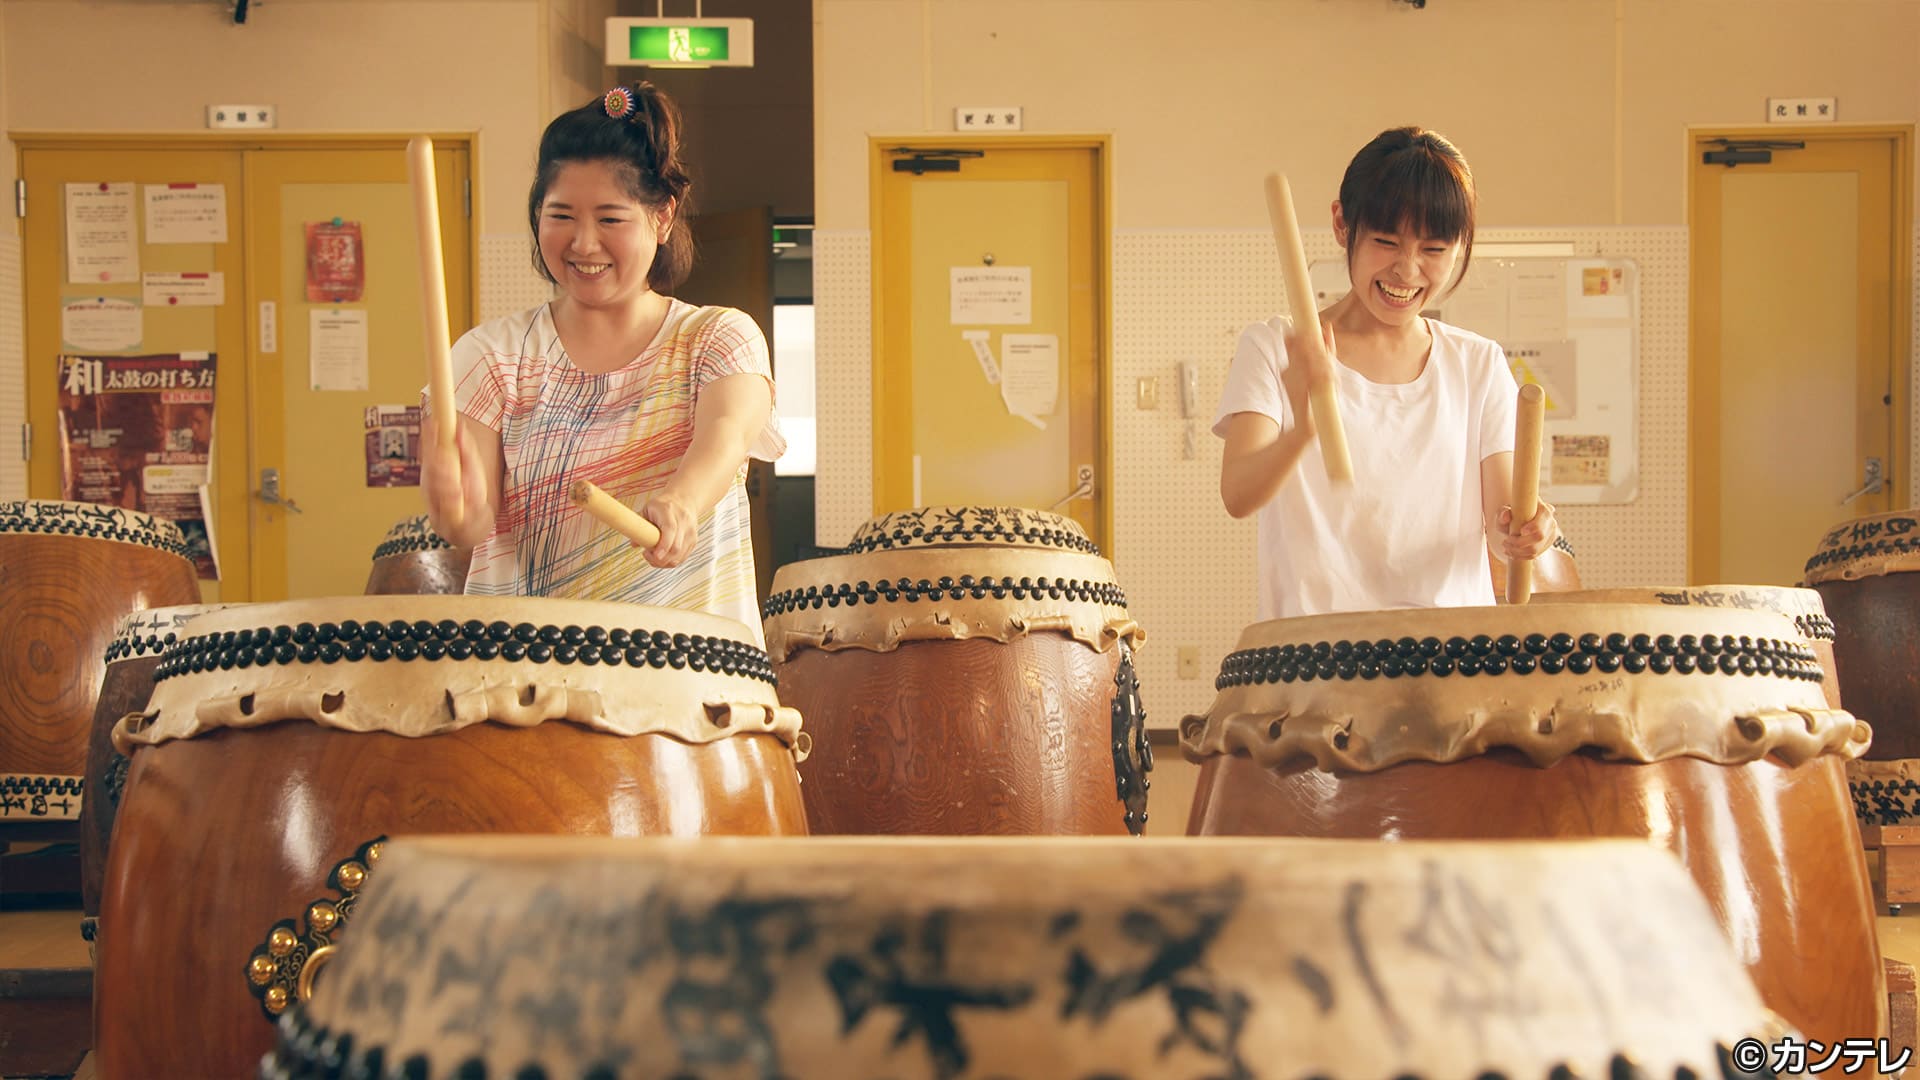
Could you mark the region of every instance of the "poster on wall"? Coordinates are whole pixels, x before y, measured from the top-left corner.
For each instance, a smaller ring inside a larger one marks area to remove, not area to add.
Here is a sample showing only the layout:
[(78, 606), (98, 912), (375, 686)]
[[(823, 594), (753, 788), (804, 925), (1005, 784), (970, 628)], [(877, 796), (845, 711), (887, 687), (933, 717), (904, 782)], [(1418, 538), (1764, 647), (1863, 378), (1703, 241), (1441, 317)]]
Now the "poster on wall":
[(315, 222), (306, 224), (306, 292), (309, 303), (345, 303), (360, 301), (365, 285), (365, 262), (361, 223), (335, 218), (328, 222)]
[(421, 410), (420, 406), (376, 405), (365, 409), (365, 452), (368, 487), (393, 487), (418, 486), (420, 482), (420, 442)]
[(133, 183), (65, 184), (65, 225), (68, 281), (79, 283), (137, 281), (139, 272), (136, 238), (134, 187)]
[(225, 186), (221, 184), (171, 183), (163, 185), (146, 185), (144, 189), (146, 214), (146, 237), (149, 244), (194, 243), (224, 243), (228, 240)]
[(60, 355), (59, 362), (59, 420), (64, 500), (105, 504), (143, 511), (174, 521), (186, 535), (190, 551), (203, 578), (217, 579), (201, 491), (209, 479), (214, 408), (215, 356), (211, 352), (129, 356)]

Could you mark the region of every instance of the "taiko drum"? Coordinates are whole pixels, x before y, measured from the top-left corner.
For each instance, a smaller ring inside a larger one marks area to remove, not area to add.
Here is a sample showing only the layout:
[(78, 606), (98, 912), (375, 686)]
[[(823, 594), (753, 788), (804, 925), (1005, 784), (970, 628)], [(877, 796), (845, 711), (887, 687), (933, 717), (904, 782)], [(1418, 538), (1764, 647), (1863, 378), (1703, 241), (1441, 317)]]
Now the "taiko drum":
[(1203, 766), (1188, 827), (1191, 833), (1343, 838), (1487, 840), (1517, 838), (1638, 837), (1666, 845), (1686, 864), (1768, 1005), (1810, 1037), (1831, 1043), (1884, 1030), (1887, 1006), (1866, 867), (1846, 788), (1845, 763), (1865, 750), (1871, 729), (1825, 701), (1817, 658), (1785, 615), (1754, 611), (1667, 609), (1644, 605), (1557, 604), (1520, 607), (1374, 612), (1279, 620), (1250, 626), (1223, 665), (1210, 712), (1183, 721), (1182, 748)]
[(94, 504), (42, 501), (0, 502), (0, 672), (0, 821), (77, 820), (81, 811), (89, 734), (103, 674), (103, 659), (120, 618), (137, 609), (194, 603), (200, 598), (197, 576), (183, 534), (172, 522), (140, 512)]
[(272, 1021), (310, 991), (341, 935), (352, 935), (352, 912), (389, 839), (420, 833), (538, 833), (612, 836), (805, 833), (795, 758), (805, 752), (798, 714), (776, 701), (772, 668), (744, 625), (702, 614), (616, 603), (463, 597), (354, 597), (231, 608), (194, 619), (162, 656), (150, 705), (115, 728), (114, 743), (133, 758), (106, 868), (96, 953), (96, 1056), (104, 1077), (248, 1075), (271, 1043)]
[(883, 516), (861, 527), (847, 553), (786, 564), (776, 575), (763, 622), (783, 701), (805, 714), (816, 752), (803, 767), (810, 824), (817, 834), (1096, 834), (1143, 830), (1151, 757), (1131, 654), (1142, 638), (1109, 564), (1073, 520), (1034, 510), (966, 507), (922, 509)]

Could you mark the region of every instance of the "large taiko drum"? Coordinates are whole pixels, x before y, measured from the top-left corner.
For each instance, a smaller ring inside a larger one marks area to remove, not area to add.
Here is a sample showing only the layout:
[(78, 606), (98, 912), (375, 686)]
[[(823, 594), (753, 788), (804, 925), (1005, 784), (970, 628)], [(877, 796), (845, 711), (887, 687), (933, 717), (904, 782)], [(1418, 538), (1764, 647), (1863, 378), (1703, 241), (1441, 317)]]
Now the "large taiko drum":
[[(1717, 585), (1650, 587), (1548, 592), (1537, 595), (1534, 602), (1546, 604), (1574, 603), (1643, 604), (1666, 608), (1767, 611), (1790, 618), (1802, 643), (1813, 652), (1823, 674), (1821, 687), (1829, 707), (1842, 708), (1841, 689), (1838, 682), (1833, 646), (1835, 631), (1818, 592), (1811, 589), (1761, 585)], [(1875, 742), (1881, 737), (1876, 727)]]
[(425, 515), (403, 520), (392, 527), (374, 551), (372, 566), (364, 592), (369, 595), (398, 595), (463, 594), (473, 549), (454, 546), (432, 529)]
[(1103, 838), (979, 838), (673, 842), (435, 838), (397, 842), (356, 919), (364, 920), (308, 1006), (287, 1016), (261, 1077), (396, 1076), (1029, 1080), (1242, 1078), (1733, 1077), (1734, 1048), (1750, 1037), (1771, 1044), (1786, 1030), (1762, 1004), (1686, 875), (1667, 854), (1640, 843), (1402, 844)]
[(802, 769), (810, 827), (815, 834), (1088, 834), (1138, 832), (1145, 827), (1149, 750), (1131, 652), (1143, 640), (1109, 564), (1073, 520), (1028, 509), (926, 508), (883, 516), (860, 527), (847, 553), (787, 564), (775, 574), (763, 624), (783, 700), (805, 715), (815, 750)]
[(1863, 826), (1920, 826), (1920, 516), (1908, 510), (1848, 521), (1827, 533), (1805, 567), (1805, 583), (1820, 594), (1834, 622), (1833, 654), (1849, 709), (1873, 724), (1875, 737), (1865, 757), (1848, 768), (1857, 813)]
[(80, 816), (80, 840), (83, 935), (92, 940), (99, 910), (100, 890), (114, 821), (125, 785), (129, 758), (112, 747), (112, 729), (125, 714), (146, 710), (154, 685), (154, 674), (164, 650), (178, 641), (180, 631), (194, 618), (233, 605), (187, 605), (135, 611), (120, 620), (105, 654), (105, 668), (89, 738), (85, 777), (86, 793)]
[(1816, 658), (1785, 616), (1762, 612), (1585, 604), (1374, 612), (1278, 620), (1250, 626), (1223, 665), (1211, 711), (1182, 721), (1182, 747), (1202, 768), (1189, 825), (1191, 833), (1348, 838), (1492, 840), (1510, 838), (1638, 837), (1668, 846), (1686, 863), (1769, 1006), (1809, 1035), (1828, 1043), (1883, 1032), (1888, 1015), (1867, 870), (1845, 783), (1845, 761), (1860, 754), (1872, 735), (1868, 725), (1826, 705)]
[(140, 512), (95, 504), (40, 501), (0, 502), (0, 821), (77, 820), (81, 811), (89, 732), (103, 673), (103, 661), (118, 619), (136, 609), (198, 602), (199, 586), (183, 535), (172, 522)]
[(423, 833), (499, 832), (612, 836), (805, 833), (794, 757), (806, 748), (797, 713), (776, 702), (772, 669), (745, 626), (709, 615), (615, 603), (466, 597), (354, 597), (237, 607), (196, 618), (164, 654), (148, 709), (125, 717), (113, 738), (133, 758), (107, 864), (96, 949), (95, 1050), (103, 1077), (245, 1076), (271, 1044), (273, 1019), (304, 995), (343, 930), (387, 838)]

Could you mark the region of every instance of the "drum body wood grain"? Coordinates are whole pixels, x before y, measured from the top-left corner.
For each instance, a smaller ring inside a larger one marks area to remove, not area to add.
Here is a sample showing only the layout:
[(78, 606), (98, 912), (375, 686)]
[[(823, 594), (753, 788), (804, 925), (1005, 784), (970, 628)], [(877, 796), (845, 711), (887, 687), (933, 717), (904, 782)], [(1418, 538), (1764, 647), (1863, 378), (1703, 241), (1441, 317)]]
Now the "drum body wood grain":
[(849, 553), (787, 564), (776, 575), (763, 622), (782, 701), (802, 712), (815, 749), (802, 767), (810, 826), (815, 833), (1000, 835), (1121, 833), (1145, 828), (1150, 754), (1131, 656), (1141, 637), (1107, 562), (1069, 518), (1008, 508), (932, 508), (884, 516), (862, 526)]
[(1308, 764), (1269, 771), (1239, 753), (1203, 763), (1189, 832), (1200, 835), (1476, 840), (1609, 837), (1651, 839), (1667, 847), (1685, 863), (1770, 1006), (1825, 1042), (1881, 1029), (1886, 1000), (1874, 973), (1880, 968), (1867, 869), (1857, 841), (1841, 758), (1827, 756), (1793, 767), (1771, 759), (1728, 767), (1685, 757), (1650, 764), (1616, 763), (1577, 754), (1544, 769), (1510, 751), (1447, 764), (1409, 762), (1374, 773), (1325, 773)]
[(1833, 647), (1841, 689), (1850, 710), (1873, 724), (1875, 735), (1866, 755), (1869, 760), (1887, 761), (1920, 758), (1920, 573), (1909, 572), (1852, 581), (1827, 581), (1816, 586), (1835, 625)]
[(1110, 715), (1118, 658), (1059, 635), (1032, 635), (1003, 644), (992, 640), (906, 642), (891, 653), (809, 650), (792, 655), (780, 668), (779, 696), (804, 716), (814, 749), (801, 768), (811, 831), (823, 834), (1114, 834), (1126, 832), (1115, 790)]
[(195, 603), (199, 598), (198, 580), (179, 530), (170, 522), (132, 511), (88, 504), (31, 501), (0, 503), (0, 778), (0, 820), (79, 817), (89, 734), (102, 679), (105, 656), (119, 618), (137, 609)]
[[(1667, 847), (1686, 864), (1768, 1005), (1812, 1038), (1831, 1043), (1884, 1029), (1886, 1007), (1872, 897), (1846, 784), (1845, 762), (1865, 744), (1868, 727), (1823, 702), (1815, 658), (1785, 616), (1745, 611), (1670, 611), (1608, 603), (1315, 617), (1260, 624), (1243, 635), (1210, 716), (1188, 718), (1182, 742), (1203, 766), (1189, 822), (1190, 834), (1392, 839), (1643, 838)], [(1407, 651), (1384, 628), (1412, 634)]]
[[(145, 729), (138, 716), (115, 732), (133, 759), (107, 862), (96, 952), (96, 1054), (103, 1077), (246, 1075), (271, 1044), (273, 1020), (310, 989), (341, 934), (350, 935), (357, 889), (377, 874), (380, 845), (388, 838), (419, 834), (484, 832), (616, 836), (805, 833), (794, 748), (798, 717), (775, 703), (767, 661), (728, 620), (635, 606), (572, 602), (388, 597), (243, 606), (196, 619), (161, 664)], [(281, 662), (275, 629), (287, 628), (293, 660)]]

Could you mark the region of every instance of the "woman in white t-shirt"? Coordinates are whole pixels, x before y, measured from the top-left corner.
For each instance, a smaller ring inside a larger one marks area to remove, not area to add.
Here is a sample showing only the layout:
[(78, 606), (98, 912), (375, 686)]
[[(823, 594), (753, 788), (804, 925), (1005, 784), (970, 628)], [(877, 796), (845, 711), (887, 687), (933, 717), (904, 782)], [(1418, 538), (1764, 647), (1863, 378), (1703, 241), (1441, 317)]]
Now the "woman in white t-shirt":
[(1278, 317), (1247, 327), (1238, 344), (1213, 430), (1226, 441), (1221, 480), (1222, 500), (1232, 517), (1257, 516), (1260, 619), (1405, 607), (1489, 605), (1495, 603), (1485, 557), (1488, 543), (1506, 560), (1538, 557), (1559, 535), (1553, 509), (1543, 501), (1536, 518), (1515, 528), (1509, 506), (1517, 387), (1501, 348), (1488, 339), (1420, 315), (1459, 282), (1470, 261), (1476, 198), (1467, 162), (1445, 137), (1416, 127), (1385, 131), (1362, 149), (1349, 165), (1331, 212), (1336, 236), (1345, 251), (1352, 291), (1321, 314), (1356, 479), (1346, 490), (1329, 485), (1307, 405), (1308, 363), (1295, 364), (1291, 323)]

